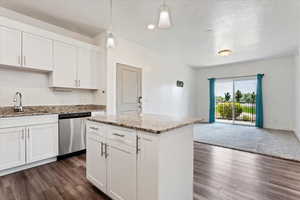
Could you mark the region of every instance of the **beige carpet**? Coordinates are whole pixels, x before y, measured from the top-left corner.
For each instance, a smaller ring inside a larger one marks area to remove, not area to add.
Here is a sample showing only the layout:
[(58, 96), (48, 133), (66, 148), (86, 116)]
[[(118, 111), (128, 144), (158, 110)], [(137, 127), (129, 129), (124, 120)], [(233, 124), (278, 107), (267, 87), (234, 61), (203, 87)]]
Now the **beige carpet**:
[(217, 123), (214, 124), (200, 124), (195, 126), (194, 136), (194, 140), (200, 142), (226, 147), (257, 153), (269, 155), (287, 159), (295, 160), (300, 161), (300, 143), (292, 131), (283, 131), (260, 129), (253, 127), (236, 125)]

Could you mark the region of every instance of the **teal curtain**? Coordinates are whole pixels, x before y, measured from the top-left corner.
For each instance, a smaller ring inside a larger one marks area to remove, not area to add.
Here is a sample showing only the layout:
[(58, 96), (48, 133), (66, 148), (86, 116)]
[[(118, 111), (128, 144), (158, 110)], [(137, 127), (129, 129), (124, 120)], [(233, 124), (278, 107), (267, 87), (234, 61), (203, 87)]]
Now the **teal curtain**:
[(257, 83), (256, 100), (256, 127), (261, 128), (265, 127), (264, 126), (263, 105), (263, 95), (262, 86), (262, 82), (264, 75), (265, 74), (257, 74)]
[(209, 93), (210, 99), (209, 106), (210, 104), (209, 109), (209, 123), (214, 123), (215, 121), (215, 78), (210, 78), (209, 81)]

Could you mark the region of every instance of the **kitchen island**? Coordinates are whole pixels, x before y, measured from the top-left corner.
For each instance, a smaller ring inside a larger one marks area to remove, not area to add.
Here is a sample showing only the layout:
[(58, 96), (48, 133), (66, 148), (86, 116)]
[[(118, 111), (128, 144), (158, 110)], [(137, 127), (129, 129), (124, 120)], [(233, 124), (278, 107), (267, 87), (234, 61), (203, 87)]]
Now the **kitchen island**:
[(193, 125), (202, 121), (200, 119), (176, 118), (157, 115), (144, 114), (143, 116), (135, 115), (107, 116), (100, 116), (87, 118), (87, 179), (99, 189), (114, 200), (193, 200)]

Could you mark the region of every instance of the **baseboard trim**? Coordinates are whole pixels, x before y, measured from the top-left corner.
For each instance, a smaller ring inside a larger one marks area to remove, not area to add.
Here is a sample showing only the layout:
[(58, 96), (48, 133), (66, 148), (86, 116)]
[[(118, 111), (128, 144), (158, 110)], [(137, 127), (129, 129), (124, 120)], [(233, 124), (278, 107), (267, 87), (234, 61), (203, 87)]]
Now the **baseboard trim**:
[(263, 129), (271, 131), (280, 131), (293, 132), (295, 135), (295, 131), (293, 130), (280, 129), (268, 128), (263, 128)]
[(53, 158), (51, 158), (36, 162), (20, 166), (4, 170), (0, 171), (0, 177), (6, 175), (14, 173), (27, 169), (35, 167), (46, 164), (57, 161), (57, 158), (55, 157)]

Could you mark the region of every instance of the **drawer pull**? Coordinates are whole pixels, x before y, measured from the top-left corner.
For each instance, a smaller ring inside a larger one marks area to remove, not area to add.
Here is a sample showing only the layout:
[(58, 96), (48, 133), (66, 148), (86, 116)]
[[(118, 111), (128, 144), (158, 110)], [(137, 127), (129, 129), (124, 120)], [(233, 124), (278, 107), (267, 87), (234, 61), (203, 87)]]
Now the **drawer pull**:
[(97, 131), (100, 129), (96, 127), (90, 127), (90, 129)]
[(115, 133), (112, 134), (115, 136), (116, 136), (124, 138), (125, 136), (126, 135)]

